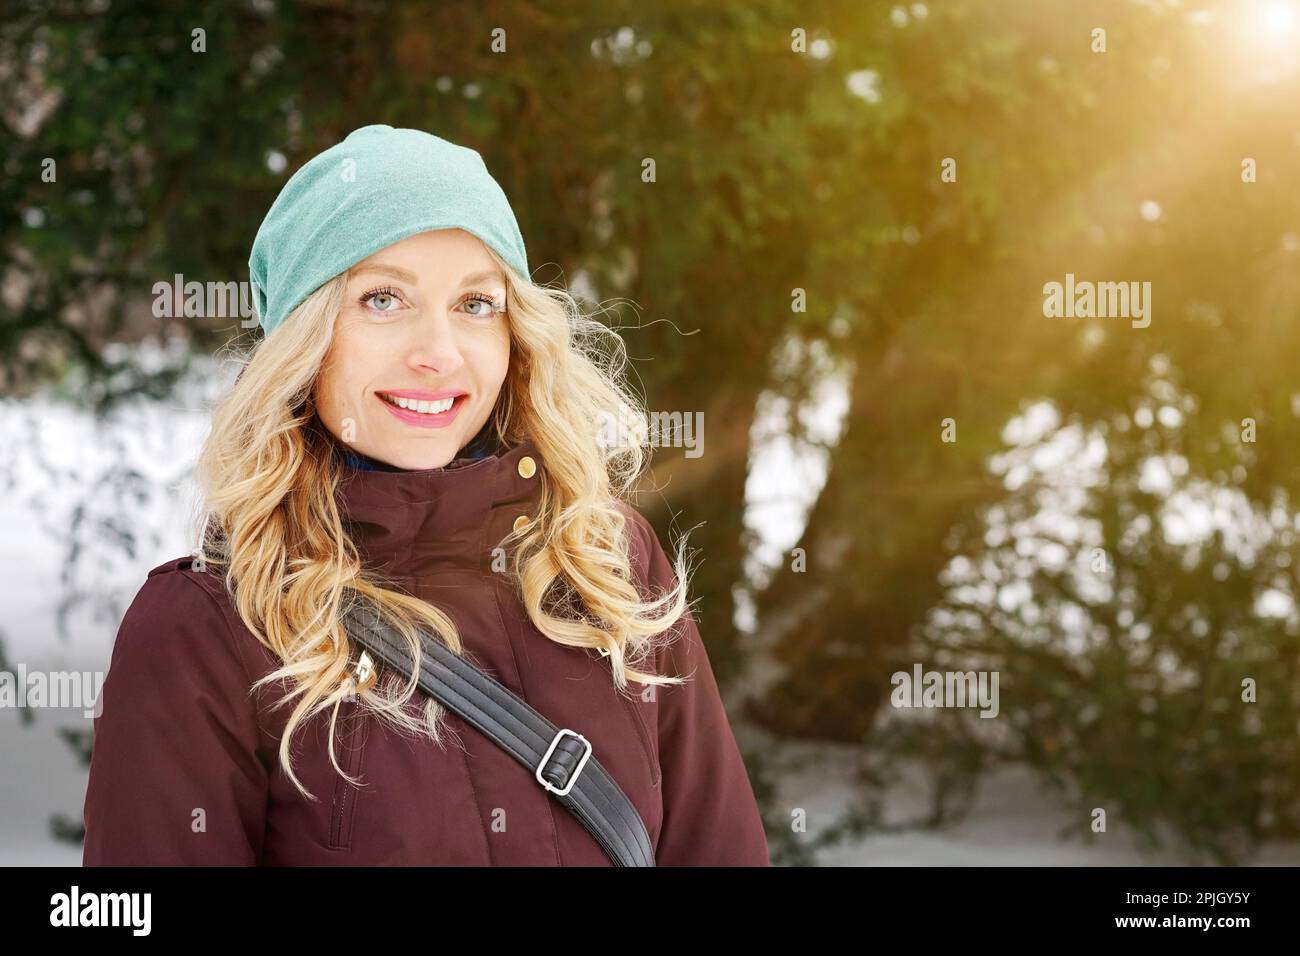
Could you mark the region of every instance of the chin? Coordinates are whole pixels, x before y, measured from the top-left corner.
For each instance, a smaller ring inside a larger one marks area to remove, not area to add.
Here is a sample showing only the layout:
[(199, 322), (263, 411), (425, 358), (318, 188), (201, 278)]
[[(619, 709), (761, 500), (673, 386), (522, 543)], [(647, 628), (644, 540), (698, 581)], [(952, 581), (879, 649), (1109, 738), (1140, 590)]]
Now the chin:
[(382, 443), (370, 449), (356, 446), (356, 450), (367, 457), (392, 467), (413, 471), (431, 470), (444, 467), (454, 459), (458, 447), (455, 443), (459, 436), (440, 435), (427, 437), (395, 436), (385, 435)]
[(454, 454), (434, 454), (427, 451), (420, 453), (408, 451), (404, 453), (396, 452), (379, 459), (393, 466), (405, 470), (420, 471), (441, 468), (450, 463), (454, 458)]

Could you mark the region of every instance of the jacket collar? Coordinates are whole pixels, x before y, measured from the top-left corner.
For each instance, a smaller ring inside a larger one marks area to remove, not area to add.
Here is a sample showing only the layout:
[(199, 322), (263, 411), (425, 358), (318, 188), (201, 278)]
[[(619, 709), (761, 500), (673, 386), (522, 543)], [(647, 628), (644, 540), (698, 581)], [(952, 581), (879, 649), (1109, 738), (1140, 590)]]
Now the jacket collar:
[(434, 574), (449, 570), (490, 569), (495, 549), (521, 518), (535, 519), (542, 492), (544, 462), (535, 444), (529, 439), (514, 446), (475, 458), (469, 447), (445, 467), (421, 471), (369, 470), (346, 464), (337, 496), (353, 540), (367, 569), (406, 584), (418, 584)]

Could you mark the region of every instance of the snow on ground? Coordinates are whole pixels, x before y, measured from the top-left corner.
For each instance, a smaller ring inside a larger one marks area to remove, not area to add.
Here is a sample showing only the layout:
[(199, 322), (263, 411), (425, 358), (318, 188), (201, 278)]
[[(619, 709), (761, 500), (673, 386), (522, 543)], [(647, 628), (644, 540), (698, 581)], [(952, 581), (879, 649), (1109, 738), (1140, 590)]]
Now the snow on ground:
[[(187, 476), (208, 425), (209, 403), (227, 372), (210, 363), (200, 365), (171, 401), (135, 401), (103, 421), (56, 397), (0, 401), (0, 441), (12, 451), (0, 477), (0, 603), (7, 611), (0, 625), (0, 644), (12, 673), (22, 664), (29, 671), (106, 671), (118, 620), (153, 566), (191, 552), (190, 520), (195, 498)], [(23, 724), (16, 709), (0, 707), (0, 751), (5, 765), (0, 783), (0, 865), (77, 865), (81, 858), (80, 845), (57, 841), (50, 832), (50, 817), (58, 813), (79, 822), (87, 776), (73, 749), (59, 737), (59, 727), (88, 731), (92, 724), (81, 709), (35, 709), (31, 724)]]
[[(968, 815), (944, 828), (871, 835), (860, 841), (821, 851), (817, 862), (823, 866), (1183, 866), (1208, 863), (1171, 847), (1157, 852), (1143, 852), (1130, 832), (1116, 819), (1109, 820), (1108, 833), (1097, 834), (1091, 843), (1076, 839), (1062, 840), (1057, 837), (1070, 821), (1055, 796), (1041, 791), (1030, 770), (1020, 765), (996, 769), (986, 778)], [(815, 833), (835, 820), (853, 798), (848, 756), (841, 747), (829, 745), (782, 745), (786, 757), (817, 755), (809, 770), (784, 776), (775, 802), (776, 806), (805, 809), (810, 833)], [(924, 777), (918, 766), (904, 774), (905, 783), (890, 791), (885, 802), (885, 818), (892, 821), (913, 820), (928, 808)], [(1300, 865), (1300, 843), (1268, 845), (1243, 865)]]

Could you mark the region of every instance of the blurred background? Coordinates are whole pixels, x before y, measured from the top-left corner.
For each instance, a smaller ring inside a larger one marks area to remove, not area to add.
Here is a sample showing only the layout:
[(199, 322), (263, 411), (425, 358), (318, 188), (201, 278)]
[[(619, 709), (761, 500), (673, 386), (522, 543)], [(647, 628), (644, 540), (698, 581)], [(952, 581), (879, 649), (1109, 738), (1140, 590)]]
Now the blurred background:
[[(667, 543), (691, 529), (700, 623), (766, 817), (775, 862), (791, 864), (1300, 863), (1300, 620), (1294, 580), (1300, 530), (1300, 4), (1292, 0), (936, 0), (932, 2), (379, 2), (8, 2), (0, 33), (0, 591), (0, 669), (103, 671), (119, 619), (151, 567), (190, 551), (191, 468), (213, 402), (237, 371), (226, 347), (255, 341), (244, 314), (158, 309), (159, 283), (245, 283), (252, 236), (280, 187), (303, 162), (363, 124), (418, 127), (479, 150), (517, 211), (538, 282), (563, 282), (621, 331), (649, 410), (703, 415), (703, 455), (662, 446), (638, 503)], [(79, 710), (0, 707), (0, 863), (77, 863), (91, 723)], [(999, 712), (893, 707), (893, 674), (915, 668), (998, 674)], [(1046, 285), (1074, 281), (1149, 283), (1148, 321), (1048, 315)]]

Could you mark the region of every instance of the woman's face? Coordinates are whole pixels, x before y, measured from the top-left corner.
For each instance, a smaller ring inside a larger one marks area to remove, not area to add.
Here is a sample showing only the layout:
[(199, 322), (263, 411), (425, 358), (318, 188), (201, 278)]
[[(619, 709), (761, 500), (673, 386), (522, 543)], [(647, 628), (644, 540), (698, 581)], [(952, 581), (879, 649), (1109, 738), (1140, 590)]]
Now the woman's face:
[(347, 275), (346, 303), (336, 319), (332, 344), (317, 382), (315, 396), (318, 416), (334, 436), (357, 452), (396, 467), (413, 470), (439, 468), (449, 463), (485, 424), (493, 410), (508, 369), (510, 350), (504, 277), (478, 238), (457, 228), (418, 234), (393, 244), (351, 267)]

